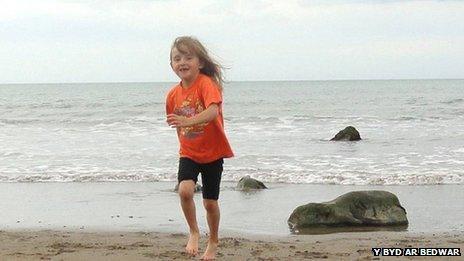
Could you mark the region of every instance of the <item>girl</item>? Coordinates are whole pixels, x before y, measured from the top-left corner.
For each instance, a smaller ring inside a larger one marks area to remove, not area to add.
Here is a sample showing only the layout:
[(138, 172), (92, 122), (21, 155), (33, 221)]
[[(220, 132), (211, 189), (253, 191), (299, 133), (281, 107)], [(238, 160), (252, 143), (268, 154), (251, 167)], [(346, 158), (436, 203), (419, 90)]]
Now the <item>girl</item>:
[(166, 111), (168, 124), (176, 129), (180, 145), (180, 154), (178, 174), (179, 192), (181, 206), (190, 231), (188, 242), (186, 246), (187, 253), (193, 256), (198, 255), (199, 230), (196, 218), (195, 204), (193, 198), (195, 187), (199, 173), (201, 173), (203, 188), (202, 193), (204, 206), (207, 213), (207, 222), (210, 230), (207, 248), (201, 258), (205, 260), (214, 259), (217, 251), (218, 243), (218, 231), (220, 215), (218, 200), (221, 177), (223, 169), (223, 158), (234, 157), (225, 133), (222, 112), (222, 66), (209, 57), (206, 49), (198, 40), (192, 37), (178, 37), (171, 46), (170, 63), (172, 69), (180, 79), (180, 83), (173, 87), (169, 92), (166, 99)]

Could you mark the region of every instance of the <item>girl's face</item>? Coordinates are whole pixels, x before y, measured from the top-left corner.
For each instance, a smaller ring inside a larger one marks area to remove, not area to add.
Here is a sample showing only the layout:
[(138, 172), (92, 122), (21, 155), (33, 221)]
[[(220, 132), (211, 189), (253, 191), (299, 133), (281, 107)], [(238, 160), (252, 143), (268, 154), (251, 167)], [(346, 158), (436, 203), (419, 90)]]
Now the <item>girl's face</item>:
[(189, 51), (179, 51), (175, 46), (171, 52), (171, 66), (176, 75), (181, 79), (183, 84), (188, 86), (195, 80), (203, 66), (200, 62), (199, 57), (193, 53)]

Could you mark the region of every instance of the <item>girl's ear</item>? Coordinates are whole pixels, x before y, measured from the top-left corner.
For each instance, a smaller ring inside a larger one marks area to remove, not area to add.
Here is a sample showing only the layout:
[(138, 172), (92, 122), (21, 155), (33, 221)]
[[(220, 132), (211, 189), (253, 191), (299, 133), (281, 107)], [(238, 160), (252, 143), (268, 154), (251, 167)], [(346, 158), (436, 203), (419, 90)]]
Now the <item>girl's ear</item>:
[(199, 68), (202, 69), (204, 68), (204, 62), (202, 61), (200, 61)]

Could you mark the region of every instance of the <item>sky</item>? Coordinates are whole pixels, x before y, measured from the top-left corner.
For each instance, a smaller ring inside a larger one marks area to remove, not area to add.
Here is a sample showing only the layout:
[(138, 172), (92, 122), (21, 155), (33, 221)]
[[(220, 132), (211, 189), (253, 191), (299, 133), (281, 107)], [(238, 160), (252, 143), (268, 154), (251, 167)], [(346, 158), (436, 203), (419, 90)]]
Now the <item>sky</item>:
[(225, 75), (227, 81), (320, 80), (366, 79), (419, 79), (464, 78), (464, 1), (329, 0), (325, 1), (315, 0), (169, 0), (101, 1), (0, 0), (0, 83), (128, 82), (172, 82), (179, 81), (169, 66), (170, 45), (177, 36), (188, 35), (197, 37), (209, 50), (212, 56), (227, 68)]

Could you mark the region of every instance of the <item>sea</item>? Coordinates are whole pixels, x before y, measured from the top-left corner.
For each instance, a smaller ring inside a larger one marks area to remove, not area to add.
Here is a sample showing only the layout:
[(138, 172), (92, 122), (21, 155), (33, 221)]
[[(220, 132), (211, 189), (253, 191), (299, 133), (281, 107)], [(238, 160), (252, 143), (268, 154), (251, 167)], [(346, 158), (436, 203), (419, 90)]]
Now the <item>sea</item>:
[[(464, 184), (464, 80), (351, 80), (347, 81), (280, 81), (228, 82), (224, 87), (224, 110), (225, 130), (235, 154), (235, 158), (225, 159), (223, 181), (236, 181), (247, 175), (268, 183), (330, 184), (345, 185), (413, 185)], [(0, 182), (141, 182), (176, 181), (179, 146), (175, 130), (166, 125), (165, 98), (168, 91), (175, 83), (154, 83), (83, 83), (61, 84), (0, 84)], [(362, 141), (330, 141), (334, 134), (348, 126), (354, 126), (360, 133)]]

